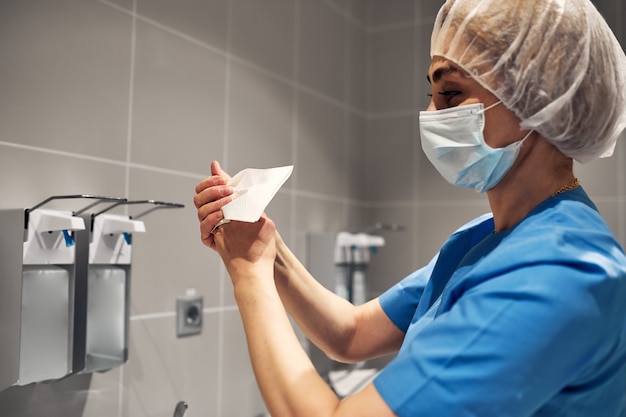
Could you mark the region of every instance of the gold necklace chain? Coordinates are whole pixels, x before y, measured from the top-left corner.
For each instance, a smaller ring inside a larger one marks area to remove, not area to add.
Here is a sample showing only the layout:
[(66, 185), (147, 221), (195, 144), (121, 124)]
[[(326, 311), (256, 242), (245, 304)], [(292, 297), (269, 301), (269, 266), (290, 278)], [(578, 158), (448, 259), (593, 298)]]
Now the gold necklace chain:
[(557, 195), (566, 191), (572, 190), (576, 188), (580, 185), (578, 178), (575, 178), (572, 182), (565, 185), (555, 192), (552, 196), (553, 197)]

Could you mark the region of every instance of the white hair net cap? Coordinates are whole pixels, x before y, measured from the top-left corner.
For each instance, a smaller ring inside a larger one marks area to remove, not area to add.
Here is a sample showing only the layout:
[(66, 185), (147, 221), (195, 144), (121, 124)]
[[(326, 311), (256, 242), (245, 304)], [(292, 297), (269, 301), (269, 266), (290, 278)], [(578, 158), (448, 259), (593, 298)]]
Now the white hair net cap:
[(448, 0), (439, 11), (431, 38), (431, 56), (443, 57), (458, 65), (499, 99), (521, 119), (521, 127), (537, 131), (566, 155), (584, 163), (599, 156), (611, 156), (617, 139), (626, 126), (626, 57), (623, 49), (603, 18), (589, 0)]

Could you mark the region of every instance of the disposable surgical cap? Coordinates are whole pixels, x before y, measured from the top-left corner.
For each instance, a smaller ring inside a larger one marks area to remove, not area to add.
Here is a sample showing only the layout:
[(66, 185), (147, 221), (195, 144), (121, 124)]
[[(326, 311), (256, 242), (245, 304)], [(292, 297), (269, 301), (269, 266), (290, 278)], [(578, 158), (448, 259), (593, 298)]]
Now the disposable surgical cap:
[(565, 154), (581, 162), (612, 154), (617, 139), (626, 126), (626, 57), (623, 49), (603, 18), (589, 0), (448, 0), (439, 11), (431, 38), (431, 57), (442, 57), (455, 63), (498, 98), (521, 119), (521, 129), (534, 129)]

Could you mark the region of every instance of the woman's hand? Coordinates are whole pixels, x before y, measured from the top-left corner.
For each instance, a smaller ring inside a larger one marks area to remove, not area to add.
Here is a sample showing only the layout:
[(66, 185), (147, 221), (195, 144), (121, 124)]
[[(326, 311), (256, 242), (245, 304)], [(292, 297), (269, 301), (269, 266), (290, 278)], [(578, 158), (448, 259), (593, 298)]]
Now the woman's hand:
[(273, 271), (276, 254), (276, 230), (274, 222), (263, 214), (261, 218), (255, 223), (232, 221), (217, 228), (213, 236), (215, 248), (222, 259), (235, 285), (242, 279), (266, 277), (273, 282)]
[(196, 185), (195, 189), (196, 193), (193, 200), (195, 205), (200, 223), (201, 239), (205, 245), (215, 250), (215, 242), (214, 235), (211, 233), (216, 225), (224, 218), (221, 208), (225, 205), (232, 201), (233, 187), (226, 185), (230, 177), (227, 173), (223, 171), (217, 161), (213, 161), (211, 165), (212, 176), (208, 177)]
[(217, 251), (222, 258), (231, 275), (236, 276), (238, 271), (251, 268), (272, 267), (276, 256), (275, 229), (274, 223), (263, 214), (260, 220), (255, 223), (248, 223), (235, 221), (216, 227), (223, 218), (222, 207), (232, 201), (233, 187), (227, 186), (230, 176), (223, 171), (217, 161), (213, 161), (211, 165), (212, 176), (206, 178), (197, 185), (195, 191), (194, 202), (200, 223), (201, 239), (205, 245)]

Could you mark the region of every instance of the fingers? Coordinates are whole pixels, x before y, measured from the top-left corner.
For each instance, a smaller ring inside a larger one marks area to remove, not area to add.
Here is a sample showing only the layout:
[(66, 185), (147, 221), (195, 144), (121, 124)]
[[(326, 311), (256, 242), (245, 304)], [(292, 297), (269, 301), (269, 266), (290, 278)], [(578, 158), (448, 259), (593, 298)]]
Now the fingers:
[[(193, 199), (195, 207), (199, 209), (208, 203), (214, 202), (223, 198), (231, 195), (234, 191), (233, 187), (227, 185), (227, 183), (230, 178), (221, 168), (216, 160), (211, 163), (211, 168), (214, 175), (206, 178), (196, 185), (195, 190), (196, 194)], [(217, 208), (218, 210), (221, 206)]]
[(200, 220), (200, 233), (202, 242), (207, 246), (214, 249), (215, 243), (214, 233), (220, 228), (216, 228), (224, 218), (222, 211), (218, 210), (210, 213)]
[(220, 176), (213, 175), (204, 179), (196, 185), (195, 190), (197, 194), (203, 191), (212, 187), (220, 186), (224, 186), (227, 184), (227, 180)]
[(215, 248), (215, 241), (211, 232), (217, 223), (224, 218), (221, 210), (224, 206), (233, 200), (232, 195), (234, 191), (233, 187), (227, 185), (230, 176), (223, 170), (217, 161), (212, 161), (211, 168), (212, 175), (206, 178), (196, 185), (195, 189), (196, 193), (193, 199), (194, 204), (197, 209), (197, 215), (200, 222), (201, 238), (202, 242), (207, 246)]
[[(213, 185), (196, 193), (193, 198), (193, 203), (197, 210), (198, 218), (201, 222), (208, 215), (213, 212), (219, 210), (232, 199), (230, 196), (233, 192), (231, 187), (224, 185)], [(228, 201), (223, 201), (225, 199)]]
[[(233, 187), (226, 185), (214, 185), (200, 191), (194, 196), (193, 201), (196, 208), (199, 209), (208, 204), (212, 203), (217, 202), (226, 198), (230, 199), (234, 191)], [(225, 204), (221, 204), (221, 205), (215, 209), (218, 209)]]
[(204, 222), (206, 223), (200, 222), (200, 234), (202, 243), (212, 249), (215, 249), (215, 237), (213, 232), (213, 228), (209, 222), (210, 221)]

